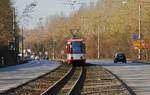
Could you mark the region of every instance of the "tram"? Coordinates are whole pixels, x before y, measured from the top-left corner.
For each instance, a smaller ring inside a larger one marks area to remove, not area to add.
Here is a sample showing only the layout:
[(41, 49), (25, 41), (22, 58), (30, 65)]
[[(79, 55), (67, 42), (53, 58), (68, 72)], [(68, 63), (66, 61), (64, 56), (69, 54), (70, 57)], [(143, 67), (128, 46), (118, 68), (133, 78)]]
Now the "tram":
[(85, 53), (86, 53), (85, 50), (85, 44), (83, 39), (79, 38), (75, 38), (77, 37), (67, 40), (66, 51), (67, 59), (66, 60), (68, 64), (77, 65), (84, 65), (86, 60)]

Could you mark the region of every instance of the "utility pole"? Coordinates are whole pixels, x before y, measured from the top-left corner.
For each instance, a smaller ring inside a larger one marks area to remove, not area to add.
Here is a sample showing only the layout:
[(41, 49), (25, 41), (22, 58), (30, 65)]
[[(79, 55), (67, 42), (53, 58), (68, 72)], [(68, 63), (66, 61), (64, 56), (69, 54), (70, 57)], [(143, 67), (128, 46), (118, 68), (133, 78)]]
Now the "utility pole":
[(53, 42), (53, 51), (52, 55), (53, 57), (53, 61), (55, 58), (55, 52), (54, 41)]
[[(141, 0), (138, 0), (138, 30), (139, 28), (138, 35), (138, 40), (141, 41)], [(139, 47), (138, 52), (138, 59), (141, 60), (141, 49)], [(128, 2), (126, 1), (121, 2), (124, 4), (125, 4)]]
[[(139, 0), (138, 4), (139, 2), (138, 8), (139, 16), (138, 20), (139, 18), (139, 30), (138, 37), (140, 41), (141, 39), (141, 3), (143, 3), (150, 4), (150, 2), (145, 2), (141, 0)], [(138, 49), (138, 59), (141, 60), (141, 49)]]
[(98, 24), (98, 30), (97, 28), (98, 36), (98, 59), (100, 59), (100, 34), (99, 31), (100, 33), (99, 29), (100, 31), (99, 26)]
[(13, 43), (14, 45), (13, 50), (15, 51), (16, 50), (15, 45), (16, 40), (15, 35), (15, 8), (13, 8)]
[[(100, 21), (98, 21), (96, 26), (97, 28), (97, 38), (98, 36), (97, 41), (97, 50), (98, 48), (97, 53), (97, 58), (100, 59), (100, 23), (99, 25)], [(94, 17), (94, 19), (99, 19), (100, 17), (101, 16), (98, 16)]]
[(22, 60), (24, 60), (24, 51), (23, 53), (24, 47), (24, 39), (23, 34), (24, 36), (23, 32), (24, 34), (23, 30), (24, 30), (22, 26)]
[(52, 34), (52, 58), (54, 61), (55, 57), (55, 41), (54, 37), (54, 33), (53, 30), (51, 36)]
[(13, 48), (16, 61), (17, 59), (17, 42), (16, 29), (16, 19), (15, 8), (13, 8)]
[(53, 36), (52, 41), (52, 58), (54, 61), (55, 57), (55, 41)]
[[(21, 16), (18, 20), (17, 22), (19, 23), (19, 21), (23, 19), (23, 18), (28, 16), (28, 13), (32, 12), (33, 8), (37, 5), (36, 2), (32, 2), (31, 4), (27, 5), (23, 11), (22, 15)], [(22, 43), (21, 41), (22, 47), (22, 51), (21, 49), (22, 53), (22, 60), (24, 60), (24, 51), (23, 53), (24, 47), (24, 32), (23, 23), (21, 27), (22, 39)]]
[[(138, 37), (140, 41), (141, 39), (141, 0), (139, 0), (139, 6), (138, 4), (139, 10), (139, 19), (138, 17), (139, 25), (139, 30)], [(141, 49), (138, 49), (138, 59), (141, 60)]]

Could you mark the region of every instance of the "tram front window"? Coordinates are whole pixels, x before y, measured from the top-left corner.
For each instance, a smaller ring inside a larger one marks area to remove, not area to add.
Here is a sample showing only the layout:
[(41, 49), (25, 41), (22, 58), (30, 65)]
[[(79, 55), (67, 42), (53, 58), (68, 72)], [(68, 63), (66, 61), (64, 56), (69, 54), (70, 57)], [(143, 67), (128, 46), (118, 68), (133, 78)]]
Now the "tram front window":
[(82, 46), (81, 42), (72, 42), (72, 52), (75, 53), (82, 53)]

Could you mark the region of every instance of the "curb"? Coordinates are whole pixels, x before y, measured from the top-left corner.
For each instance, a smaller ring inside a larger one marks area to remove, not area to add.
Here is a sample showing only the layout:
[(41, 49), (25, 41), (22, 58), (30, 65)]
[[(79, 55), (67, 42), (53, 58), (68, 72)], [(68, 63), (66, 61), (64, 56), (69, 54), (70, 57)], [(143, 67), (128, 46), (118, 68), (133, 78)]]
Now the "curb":
[(150, 64), (150, 61), (140, 60), (133, 60), (132, 63), (141, 63), (146, 64)]

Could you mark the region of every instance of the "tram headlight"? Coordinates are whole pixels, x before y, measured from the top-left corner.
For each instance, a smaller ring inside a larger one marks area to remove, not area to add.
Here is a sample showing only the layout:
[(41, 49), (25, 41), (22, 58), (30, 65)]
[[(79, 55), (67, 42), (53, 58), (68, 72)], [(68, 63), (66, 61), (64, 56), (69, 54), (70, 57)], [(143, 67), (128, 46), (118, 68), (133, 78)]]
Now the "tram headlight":
[(70, 58), (73, 59), (73, 57)]

